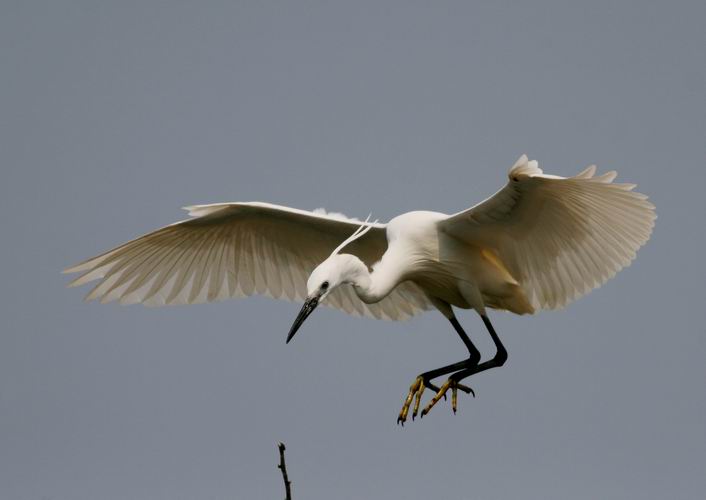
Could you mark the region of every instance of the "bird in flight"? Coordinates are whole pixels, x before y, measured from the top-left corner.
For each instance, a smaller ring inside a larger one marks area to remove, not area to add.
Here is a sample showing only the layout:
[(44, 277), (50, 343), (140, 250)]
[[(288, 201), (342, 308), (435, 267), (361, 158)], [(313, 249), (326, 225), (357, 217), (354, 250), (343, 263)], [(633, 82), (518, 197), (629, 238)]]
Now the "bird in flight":
[[(379, 319), (402, 320), (435, 308), (448, 319), (469, 353), (465, 359), (418, 375), (411, 384), (398, 417), (398, 424), (417, 416), (425, 388), (435, 393), (421, 412), (422, 417), (451, 390), (452, 410), (456, 412), (458, 390), (472, 394), (471, 388), (461, 383), (467, 377), (505, 363), (508, 355), (487, 314), (488, 309), (506, 310), (516, 314), (531, 314), (539, 310), (560, 308), (607, 281), (633, 260), (638, 249), (649, 240), (656, 216), (647, 196), (633, 191), (634, 184), (614, 183), (615, 171), (595, 176), (595, 165), (570, 178), (547, 175), (524, 154), (509, 171), (509, 180), (503, 188), (479, 204), (452, 215), (429, 211), (412, 211), (393, 218), (387, 223), (363, 222), (318, 210), (311, 212), (260, 202), (235, 202), (186, 207), (192, 218), (163, 227), (63, 271), (82, 274), (69, 284), (75, 286), (98, 280), (85, 299), (126, 304), (141, 303), (150, 306), (199, 303), (260, 294), (304, 303), (287, 336), (288, 343), (319, 303), (356, 315)], [(458, 322), (453, 308), (472, 309), (479, 314), (497, 350), (494, 357), (481, 363), (481, 355)], [(447, 380), (437, 387), (432, 381), (447, 374)]]

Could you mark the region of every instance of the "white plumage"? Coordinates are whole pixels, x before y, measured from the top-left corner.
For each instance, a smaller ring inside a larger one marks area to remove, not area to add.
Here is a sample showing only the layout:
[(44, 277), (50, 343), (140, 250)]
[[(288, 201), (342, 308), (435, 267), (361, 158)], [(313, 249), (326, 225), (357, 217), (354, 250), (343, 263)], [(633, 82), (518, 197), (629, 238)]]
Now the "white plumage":
[(592, 165), (574, 177), (566, 178), (544, 174), (535, 161), (529, 161), (523, 155), (510, 171), (508, 184), (487, 200), (442, 222), (443, 230), (469, 243), (492, 249), (524, 291), (533, 309), (555, 309), (563, 306), (601, 285), (634, 259), (637, 251), (649, 238), (656, 218), (654, 208), (645, 195), (633, 191), (635, 184), (612, 183), (618, 174), (613, 171), (595, 177), (596, 167)]
[[(99, 300), (104, 303), (118, 300), (121, 304), (143, 303), (148, 306), (201, 303), (260, 294), (275, 298), (300, 301), (305, 299), (307, 278), (314, 268), (359, 226), (360, 222), (338, 214), (330, 215), (319, 209), (311, 212), (260, 202), (214, 204), (185, 207), (194, 218), (175, 223), (135, 239), (103, 254), (66, 269), (64, 273), (84, 273), (68, 285), (74, 287), (96, 280), (101, 280), (86, 296), (86, 300)], [(351, 314), (383, 319), (402, 320), (430, 307), (430, 302), (413, 283), (405, 283), (378, 304), (365, 304), (358, 299), (351, 287), (339, 288), (327, 298), (326, 304)], [(349, 249), (370, 265), (378, 261), (387, 247), (384, 224), (374, 224), (372, 230), (363, 241), (353, 243)]]
[[(265, 203), (224, 203), (186, 207), (193, 219), (182, 221), (150, 233), (65, 270), (69, 273), (84, 273), (69, 284), (76, 287), (94, 280), (101, 280), (85, 299), (126, 303), (142, 303), (149, 306), (208, 302), (259, 294), (290, 300), (305, 300), (307, 276), (361, 223), (340, 214), (328, 214), (320, 208), (311, 212)], [(634, 184), (614, 184), (615, 171), (594, 177), (595, 165), (570, 178), (545, 175), (536, 163), (522, 156), (510, 171), (508, 184), (491, 197), (468, 210), (447, 217), (431, 216), (440, 233), (427, 236), (444, 241), (444, 235), (467, 243), (469, 267), (486, 264), (496, 272), (503, 266), (511, 279), (519, 285), (532, 310), (559, 308), (605, 282), (634, 258), (638, 248), (648, 240), (655, 220), (654, 207), (644, 195), (632, 191)], [(414, 281), (404, 281), (379, 303), (367, 304), (358, 299), (352, 287), (339, 287), (324, 303), (352, 314), (399, 320), (430, 308), (432, 304)], [(346, 249), (370, 267), (379, 261), (387, 249), (386, 229), (391, 226), (397, 233), (406, 230), (395, 226), (396, 218), (388, 224), (372, 224), (373, 229)], [(426, 228), (429, 212), (412, 212), (403, 223)]]
[[(470, 360), (422, 374), (413, 384), (398, 421), (404, 422), (414, 393), (417, 398), (415, 416), (424, 386), (439, 390), (425, 412), (450, 388), (468, 390), (457, 382), (474, 373), (504, 363), (506, 353), (486, 315), (486, 307), (522, 314), (561, 307), (604, 283), (634, 259), (638, 249), (649, 239), (655, 220), (654, 208), (645, 195), (633, 191), (634, 185), (614, 183), (615, 171), (596, 176), (594, 165), (569, 178), (543, 174), (537, 163), (522, 156), (510, 170), (508, 183), (494, 195), (471, 208), (450, 216), (436, 212), (417, 211), (399, 215), (386, 224), (361, 222), (318, 209), (312, 212), (258, 202), (203, 205), (186, 207), (193, 218), (164, 227), (65, 270), (82, 274), (69, 285), (76, 286), (99, 280), (85, 298), (151, 305), (198, 303), (259, 294), (290, 300), (306, 301), (289, 334), (288, 341), (319, 302), (349, 313), (383, 319), (402, 320), (434, 307), (449, 318), (469, 350)], [(499, 351), (495, 359), (479, 364), (480, 355), (455, 319), (452, 306), (475, 309), (482, 317)], [(454, 373), (440, 390), (428, 380), (445, 373)]]

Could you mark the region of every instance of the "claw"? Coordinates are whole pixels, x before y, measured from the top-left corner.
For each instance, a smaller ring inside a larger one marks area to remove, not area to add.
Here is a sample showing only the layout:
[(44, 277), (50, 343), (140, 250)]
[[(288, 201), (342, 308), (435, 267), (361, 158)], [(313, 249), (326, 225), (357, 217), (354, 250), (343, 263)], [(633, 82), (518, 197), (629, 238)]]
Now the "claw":
[(458, 393), (459, 389), (467, 393), (472, 394), (474, 398), (475, 396), (474, 390), (469, 387), (465, 386), (450, 378), (440, 387), (440, 388), (421, 413), (421, 417), (427, 414), (442, 398), (446, 399), (446, 395), (449, 389), (451, 389), (451, 404), (454, 415), (457, 411)]
[[(457, 411), (458, 395), (458, 389), (475, 397), (475, 393), (472, 388), (461, 384), (451, 378), (448, 379), (442, 386), (438, 388), (422, 377), (418, 376), (411, 385), (400, 412), (396, 423), (403, 426), (407, 419), (411, 407), (412, 409), (412, 421), (419, 415), (422, 419), (443, 397), (446, 401), (448, 389), (451, 389), (451, 404), (454, 415)], [(435, 391), (435, 395), (425, 407), (419, 412), (421, 401), (425, 388), (428, 388)]]
[(412, 420), (414, 421), (418, 413), (418, 412), (421, 402), (422, 395), (424, 391), (425, 387), (425, 386), (422, 380), (422, 383), (420, 383), (416, 392), (416, 397), (414, 406), (412, 414)]
[(415, 418), (421, 396), (421, 392), (423, 392), (424, 382), (421, 377), (417, 377), (410, 387), (397, 420), (398, 425), (401, 424), (404, 426), (404, 422), (406, 421), (408, 413), (414, 397), (417, 395), (417, 400), (415, 404), (415, 408), (413, 414), (413, 418)]
[(473, 389), (467, 386), (463, 385), (459, 383), (456, 383), (456, 387), (462, 391), (468, 394), (471, 394), (474, 398), (476, 397), (475, 393)]
[(428, 404), (422, 411), (421, 416), (422, 417), (428, 413), (433, 407), (446, 393), (450, 387), (452, 382), (449, 378), (441, 387), (436, 394)]

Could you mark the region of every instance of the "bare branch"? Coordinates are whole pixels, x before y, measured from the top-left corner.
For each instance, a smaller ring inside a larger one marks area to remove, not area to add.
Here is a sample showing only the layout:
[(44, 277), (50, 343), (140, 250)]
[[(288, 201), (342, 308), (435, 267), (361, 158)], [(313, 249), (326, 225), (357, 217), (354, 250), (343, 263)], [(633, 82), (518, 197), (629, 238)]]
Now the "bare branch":
[(284, 453), (286, 448), (284, 443), (280, 442), (278, 445), (280, 460), (278, 467), (281, 470), (285, 487), (286, 496), (284, 500), (292, 500), (291, 491), (291, 482), (288, 477), (286, 466)]

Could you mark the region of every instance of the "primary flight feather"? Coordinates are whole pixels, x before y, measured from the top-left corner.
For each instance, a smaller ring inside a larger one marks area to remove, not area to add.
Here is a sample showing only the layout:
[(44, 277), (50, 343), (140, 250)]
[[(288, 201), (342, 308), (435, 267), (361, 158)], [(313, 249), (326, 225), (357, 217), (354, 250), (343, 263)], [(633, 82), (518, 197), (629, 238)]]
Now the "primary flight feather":
[[(413, 382), (397, 421), (403, 424), (414, 399), (414, 418), (425, 387), (436, 392), (423, 415), (451, 388), (454, 412), (457, 390), (472, 391), (460, 383), (460, 379), (504, 363), (507, 355), (487, 316), (486, 308), (507, 310), (519, 314), (562, 307), (608, 280), (634, 259), (637, 251), (649, 239), (655, 220), (654, 206), (630, 184), (614, 183), (615, 171), (596, 176), (594, 165), (571, 178), (545, 175), (535, 162), (523, 155), (510, 170), (508, 183), (490, 198), (468, 209), (452, 215), (423, 211), (404, 213), (386, 224), (363, 222), (319, 210), (311, 212), (261, 202), (212, 204), (188, 207), (190, 219), (161, 228), (65, 270), (69, 273), (82, 273), (69, 286), (77, 286), (99, 280), (85, 299), (150, 305), (187, 304), (260, 294), (291, 300), (304, 300), (304, 305), (289, 333), (288, 342), (319, 302), (349, 313), (382, 319), (403, 320), (427, 309), (438, 308), (451, 322), (469, 351), (469, 359), (419, 375)], [(452, 306), (478, 311), (498, 349), (493, 359), (480, 363), (480, 355), (456, 320)], [(452, 374), (440, 388), (430, 380), (444, 374)]]

